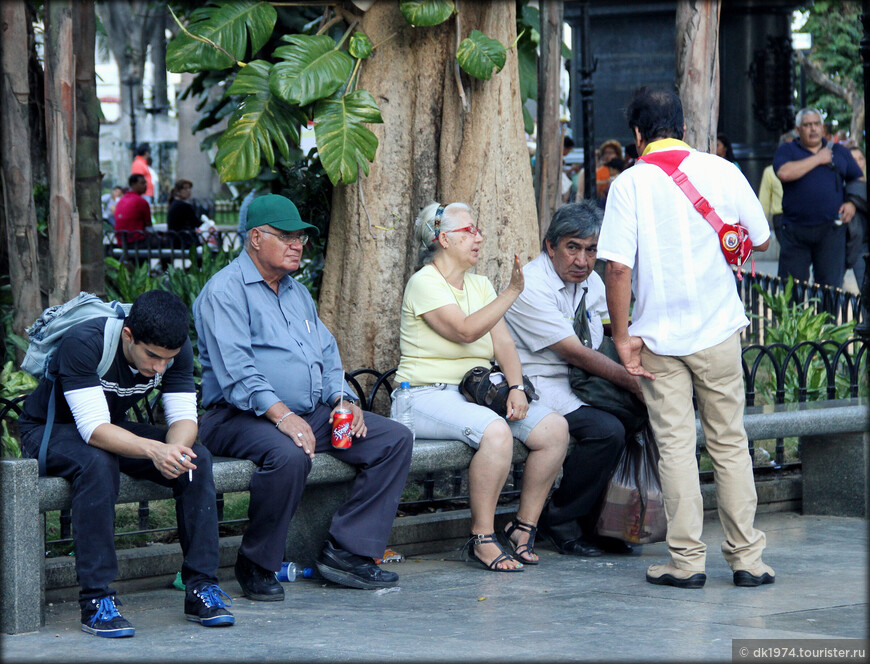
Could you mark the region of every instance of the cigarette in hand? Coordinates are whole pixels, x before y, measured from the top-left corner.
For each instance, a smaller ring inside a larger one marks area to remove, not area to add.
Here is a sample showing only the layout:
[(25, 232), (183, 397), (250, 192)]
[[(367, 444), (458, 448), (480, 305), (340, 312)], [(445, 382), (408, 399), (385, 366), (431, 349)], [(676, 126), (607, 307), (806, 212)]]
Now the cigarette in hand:
[[(189, 469), (188, 472), (189, 482), (192, 482), (192, 469)], [(185, 452), (181, 457), (181, 461), (183, 461), (188, 458), (188, 457)]]

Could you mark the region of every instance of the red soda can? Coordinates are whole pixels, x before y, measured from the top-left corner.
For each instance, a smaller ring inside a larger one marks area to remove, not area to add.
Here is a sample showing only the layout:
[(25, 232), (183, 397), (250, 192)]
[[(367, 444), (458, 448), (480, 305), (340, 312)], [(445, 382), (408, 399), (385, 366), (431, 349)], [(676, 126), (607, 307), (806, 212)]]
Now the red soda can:
[(352, 443), (351, 428), (353, 420), (353, 414), (350, 409), (340, 408), (335, 411), (333, 415), (332, 446), (336, 448), (345, 449), (351, 447)]

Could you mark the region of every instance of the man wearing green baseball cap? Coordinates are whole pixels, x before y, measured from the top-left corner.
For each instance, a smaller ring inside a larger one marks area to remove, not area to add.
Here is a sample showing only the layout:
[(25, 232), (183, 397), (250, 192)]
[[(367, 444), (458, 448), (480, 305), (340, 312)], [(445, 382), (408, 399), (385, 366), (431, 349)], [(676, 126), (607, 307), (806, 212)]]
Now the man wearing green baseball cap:
[[(245, 252), (208, 281), (193, 307), (202, 367), (202, 405), (207, 410), (200, 426), (200, 439), (213, 454), (248, 459), (258, 465), (250, 484), (249, 524), (239, 550), (234, 572), (245, 596), (258, 601), (283, 601), (284, 591), (274, 574), (281, 566), (290, 519), (298, 506), (315, 453), (328, 453), (359, 469), (349, 498), (335, 513), (316, 565), (323, 577), (336, 583), (356, 588), (382, 588), (396, 585), (398, 574), (380, 569), (372, 560), (383, 556), (410, 462), (413, 439), (407, 427), (359, 408), (356, 396), (346, 382), (335, 339), (321, 321), (308, 290), (289, 276), (298, 268), (311, 225), (302, 220), (295, 205), (284, 196), (268, 195), (255, 198), (247, 210)], [(351, 448), (333, 448), (331, 421), (340, 402), (352, 410)]]

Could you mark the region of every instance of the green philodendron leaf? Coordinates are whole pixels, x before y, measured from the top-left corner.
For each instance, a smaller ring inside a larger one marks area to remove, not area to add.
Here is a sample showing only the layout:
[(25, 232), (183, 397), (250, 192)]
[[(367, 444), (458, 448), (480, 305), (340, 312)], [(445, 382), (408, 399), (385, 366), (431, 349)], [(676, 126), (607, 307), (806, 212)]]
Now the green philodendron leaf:
[(206, 38), (232, 53), (234, 60), (211, 45), (199, 41), (180, 31), (167, 47), (166, 66), (173, 73), (228, 69), (246, 57), (250, 33), (251, 54), (255, 54), (264, 45), (271, 35), (277, 19), (277, 11), (268, 3), (249, 0), (226, 0), (217, 6), (206, 6), (194, 11), (187, 29), (193, 34)]
[(233, 82), (226, 92), (226, 95), (245, 94), (269, 93), (269, 76), (272, 64), (263, 60), (256, 60), (251, 62), (245, 67), (238, 72)]
[(529, 40), (524, 40), (517, 45), (518, 66), (520, 87), (520, 95), (522, 100), (529, 99), (537, 99), (538, 74), (537, 69), (537, 52), (535, 47)]
[(464, 71), (478, 79), (487, 80), (491, 78), (493, 69), (500, 72), (506, 61), (506, 49), (499, 41), (488, 37), (478, 30), (473, 30), (469, 36), (461, 42), (456, 55), (457, 60)]
[(369, 38), (363, 33), (359, 32), (355, 32), (350, 38), (348, 47), (348, 51), (352, 57), (359, 59), (364, 59), (369, 57), (373, 49), (373, 46)]
[(400, 2), (400, 10), (405, 19), (412, 25), (417, 26), (433, 26), (441, 24), (449, 18), (453, 14), (455, 7), (454, 2), (447, 0), (404, 0)]
[(523, 105), (522, 109), (524, 126), (524, 131), (531, 136), (534, 132), (535, 127), (535, 123), (528, 109)]
[(218, 148), (215, 164), (223, 182), (232, 182), (245, 180), (255, 177), (261, 169), (261, 159), (265, 159), (271, 167), (275, 162), (275, 144), (284, 158), (289, 160), (290, 152), (288, 141), (298, 145), (300, 138), (300, 124), (307, 120), (299, 109), (289, 107), (269, 92), (268, 63), (256, 61), (242, 70), (245, 74), (240, 82), (241, 71), (226, 94), (233, 94), (245, 91), (249, 93), (230, 118), (227, 128), (217, 142)]
[(524, 4), (521, 9), (521, 21), (525, 24), (538, 31), (540, 30), (540, 13), (538, 8), (532, 7), (528, 4)]
[(369, 162), (373, 161), (378, 145), (378, 138), (362, 123), (379, 123), (383, 122), (379, 109), (372, 95), (367, 90), (357, 90), (348, 94), (333, 97), (319, 101), (315, 107), (314, 114), (315, 135), (321, 162), (333, 185), (354, 183), (359, 178), (359, 169), (362, 168), (365, 174), (369, 174)]
[(283, 60), (272, 67), (269, 82), (272, 93), (291, 104), (305, 105), (333, 94), (347, 79), (353, 67), (353, 61), (348, 54), (337, 49), (335, 41), (329, 36), (292, 35), (283, 37), (292, 46), (280, 46), (272, 55)]

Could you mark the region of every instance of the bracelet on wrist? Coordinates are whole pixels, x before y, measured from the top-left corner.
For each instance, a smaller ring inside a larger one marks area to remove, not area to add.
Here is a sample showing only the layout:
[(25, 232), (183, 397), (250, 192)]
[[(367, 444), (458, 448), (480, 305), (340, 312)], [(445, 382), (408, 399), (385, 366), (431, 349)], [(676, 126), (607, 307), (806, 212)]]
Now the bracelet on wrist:
[(283, 421), (289, 416), (294, 414), (292, 411), (288, 410), (275, 424), (276, 428), (278, 428)]

